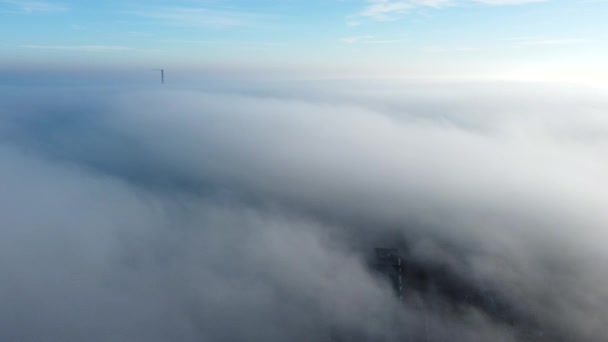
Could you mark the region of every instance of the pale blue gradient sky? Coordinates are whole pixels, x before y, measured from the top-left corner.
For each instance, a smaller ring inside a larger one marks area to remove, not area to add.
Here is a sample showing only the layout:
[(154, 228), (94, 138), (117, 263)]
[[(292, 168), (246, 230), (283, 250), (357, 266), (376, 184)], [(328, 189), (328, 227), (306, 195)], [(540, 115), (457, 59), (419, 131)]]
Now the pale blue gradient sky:
[(25, 68), (149, 68), (160, 67), (177, 69), (233, 68), (268, 70), (289, 70), (322, 75), (372, 75), (396, 77), (487, 78), (566, 80), (600, 82), (608, 76), (604, 61), (608, 59), (608, 2), (595, 0), (329, 0), (192, 0), (170, 1), (153, 0), (99, 1), (40, 1), (0, 0), (0, 24), (3, 34), (0, 40), (0, 62), (4, 69)]

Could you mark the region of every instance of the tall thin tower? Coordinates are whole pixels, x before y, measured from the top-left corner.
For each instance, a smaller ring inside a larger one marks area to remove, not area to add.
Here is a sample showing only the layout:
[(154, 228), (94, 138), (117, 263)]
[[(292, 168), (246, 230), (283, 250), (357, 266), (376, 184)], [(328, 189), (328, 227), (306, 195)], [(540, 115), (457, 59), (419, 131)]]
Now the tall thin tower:
[(164, 84), (164, 69), (161, 69), (161, 84)]

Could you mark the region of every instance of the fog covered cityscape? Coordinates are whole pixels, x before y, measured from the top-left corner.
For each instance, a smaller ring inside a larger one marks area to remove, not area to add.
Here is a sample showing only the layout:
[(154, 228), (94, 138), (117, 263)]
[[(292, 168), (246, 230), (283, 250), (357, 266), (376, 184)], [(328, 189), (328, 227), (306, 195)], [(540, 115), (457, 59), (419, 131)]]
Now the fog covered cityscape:
[(427, 342), (606, 341), (608, 320), (608, 81), (607, 2), (545, 0), (290, 0), (179, 0), (80, 2), (0, 1), (0, 123), (0, 341), (226, 341)]

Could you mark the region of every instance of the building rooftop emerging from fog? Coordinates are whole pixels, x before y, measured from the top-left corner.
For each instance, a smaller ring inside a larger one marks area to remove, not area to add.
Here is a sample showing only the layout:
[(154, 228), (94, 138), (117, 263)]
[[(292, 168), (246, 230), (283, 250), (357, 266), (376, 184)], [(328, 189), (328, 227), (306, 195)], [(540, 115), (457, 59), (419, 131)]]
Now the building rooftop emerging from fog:
[[(464, 277), (446, 266), (429, 263), (424, 263), (408, 257), (395, 248), (374, 248), (374, 259), (371, 266), (377, 272), (388, 280), (398, 300), (409, 305), (419, 306), (421, 310), (462, 312), (467, 309), (473, 309), (483, 313), (492, 320), (517, 329), (520, 337), (527, 341), (561, 341), (557, 337), (551, 336), (535, 322), (536, 320), (520, 311), (518, 303), (511, 303), (498, 294), (485, 288), (480, 284)], [(413, 303), (409, 298), (418, 297)]]
[(404, 278), (404, 262), (397, 249), (387, 248), (375, 248), (375, 255), (374, 268), (379, 272), (385, 275), (389, 280), (396, 294), (401, 301), (403, 298), (404, 286), (403, 282)]

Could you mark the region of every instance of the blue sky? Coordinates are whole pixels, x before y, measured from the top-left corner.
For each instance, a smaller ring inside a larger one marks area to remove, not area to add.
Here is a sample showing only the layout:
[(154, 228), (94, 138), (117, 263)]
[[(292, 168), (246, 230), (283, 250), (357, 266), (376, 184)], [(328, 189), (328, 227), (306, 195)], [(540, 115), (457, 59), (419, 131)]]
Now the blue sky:
[(491, 77), (585, 78), (597, 80), (608, 76), (604, 63), (608, 58), (608, 2), (600, 0), (277, 0), (249, 0), (115, 1), (40, 1), (0, 0), (0, 61), (5, 67), (156, 67), (179, 68), (231, 67), (342, 71), (346, 73), (367, 73), (383, 75), (429, 75), (448, 76), (477, 75)]

